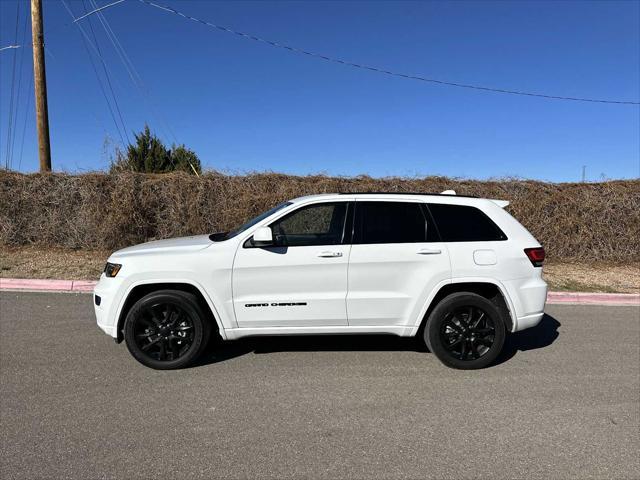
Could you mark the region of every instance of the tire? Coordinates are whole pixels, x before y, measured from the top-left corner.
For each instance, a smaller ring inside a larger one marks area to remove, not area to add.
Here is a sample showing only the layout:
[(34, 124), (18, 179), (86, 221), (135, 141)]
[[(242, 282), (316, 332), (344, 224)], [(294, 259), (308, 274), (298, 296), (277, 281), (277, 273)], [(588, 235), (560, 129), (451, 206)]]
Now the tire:
[(176, 290), (160, 290), (146, 295), (135, 303), (126, 316), (124, 328), (124, 337), (128, 350), (137, 361), (150, 368), (162, 370), (183, 368), (193, 363), (201, 354), (207, 345), (211, 331), (211, 324), (193, 294)]
[(479, 295), (468, 292), (458, 292), (450, 295), (441, 300), (428, 317), (424, 332), (424, 339), (430, 351), (444, 364), (449, 367), (464, 370), (485, 368), (494, 362), (502, 350), (505, 341), (506, 331), (505, 322), (501, 312), (493, 302)]

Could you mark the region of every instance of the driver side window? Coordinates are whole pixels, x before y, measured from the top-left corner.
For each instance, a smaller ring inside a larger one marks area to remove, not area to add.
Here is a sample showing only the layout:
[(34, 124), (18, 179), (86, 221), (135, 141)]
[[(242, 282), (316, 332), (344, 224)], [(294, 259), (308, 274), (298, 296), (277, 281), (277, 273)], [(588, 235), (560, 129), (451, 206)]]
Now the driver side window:
[(282, 218), (270, 225), (276, 246), (302, 246), (333, 245), (342, 244), (345, 225), (347, 202), (315, 204), (303, 207)]

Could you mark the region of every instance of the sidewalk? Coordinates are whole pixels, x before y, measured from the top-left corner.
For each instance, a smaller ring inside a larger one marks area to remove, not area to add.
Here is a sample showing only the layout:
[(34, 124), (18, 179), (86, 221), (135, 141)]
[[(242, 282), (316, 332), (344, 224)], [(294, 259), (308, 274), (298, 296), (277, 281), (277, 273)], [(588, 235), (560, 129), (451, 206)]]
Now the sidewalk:
[[(97, 282), (84, 280), (64, 280), (28, 279), (0, 278), (0, 291), (38, 291), (61, 292), (77, 292), (90, 293)], [(584, 293), (586, 292), (549, 292), (547, 296), (547, 304), (576, 304), (620, 306), (640, 306), (640, 294)]]

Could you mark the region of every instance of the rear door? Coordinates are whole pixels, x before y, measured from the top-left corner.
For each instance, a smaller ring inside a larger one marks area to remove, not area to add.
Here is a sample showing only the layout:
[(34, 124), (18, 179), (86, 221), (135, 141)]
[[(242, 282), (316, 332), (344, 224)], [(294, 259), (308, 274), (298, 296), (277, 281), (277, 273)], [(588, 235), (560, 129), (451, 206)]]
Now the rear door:
[(422, 202), (383, 200), (356, 200), (354, 236), (349, 265), (347, 304), (349, 326), (376, 326), (413, 325), (431, 292), (442, 282), (450, 280), (451, 270), (447, 247), (440, 240), (436, 230), (432, 224), (427, 210)]
[(346, 229), (345, 224), (353, 221), (348, 212), (351, 208), (348, 201), (317, 203), (303, 206), (270, 224), (275, 242), (273, 247), (254, 247), (250, 240), (239, 246), (233, 266), (233, 301), (238, 327), (284, 327), (347, 326), (346, 304), (348, 260), (350, 248), (351, 222)]

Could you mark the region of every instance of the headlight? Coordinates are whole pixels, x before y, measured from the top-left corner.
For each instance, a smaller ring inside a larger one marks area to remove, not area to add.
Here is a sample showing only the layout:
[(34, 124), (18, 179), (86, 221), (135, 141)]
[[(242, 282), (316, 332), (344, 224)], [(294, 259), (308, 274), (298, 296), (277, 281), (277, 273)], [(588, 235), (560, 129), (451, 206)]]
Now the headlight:
[(122, 266), (121, 264), (110, 263), (108, 261), (104, 269), (104, 272), (106, 276), (111, 278), (116, 277)]

